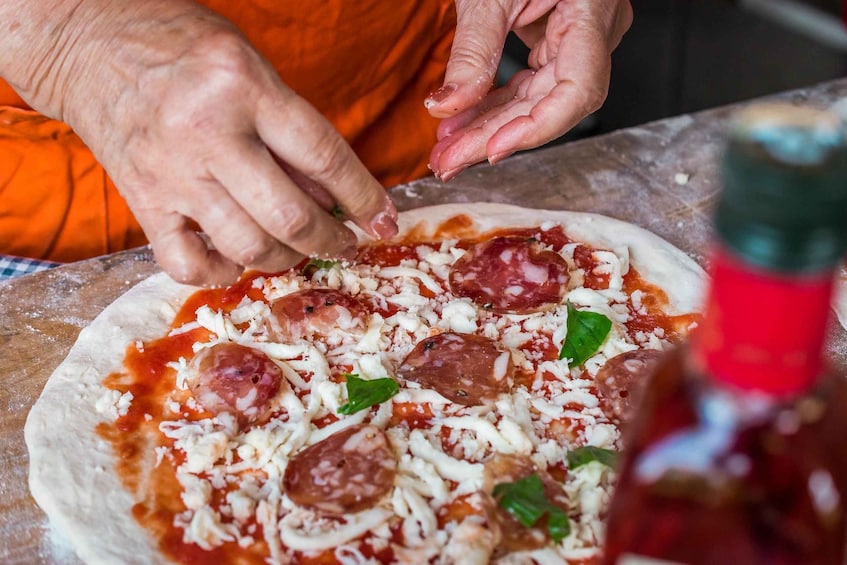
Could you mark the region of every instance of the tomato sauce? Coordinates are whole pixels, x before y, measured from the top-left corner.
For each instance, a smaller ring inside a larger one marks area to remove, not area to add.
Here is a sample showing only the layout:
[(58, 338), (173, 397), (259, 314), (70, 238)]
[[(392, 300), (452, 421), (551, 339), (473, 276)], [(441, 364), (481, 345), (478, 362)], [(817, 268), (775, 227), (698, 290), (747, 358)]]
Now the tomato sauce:
[(475, 224), (471, 218), (464, 214), (459, 214), (448, 219), (440, 224), (433, 234), (427, 227), (426, 222), (422, 222), (414, 226), (408, 231), (403, 240), (407, 242), (420, 242), (436, 240), (453, 239), (466, 239), (472, 237), (476, 234)]
[[(364, 558), (373, 558), (382, 563), (390, 563), (394, 561), (394, 554), (390, 546), (377, 550), (373, 545), (369, 539), (365, 539), (359, 546), (359, 550)], [(339, 562), (335, 555), (335, 550), (326, 550), (316, 554), (306, 554), (298, 557), (297, 565), (338, 565)], [(404, 539), (400, 528), (400, 524), (399, 520), (394, 520), (390, 527), (392, 535), (391, 539), (391, 543), (402, 545)]]
[(665, 338), (675, 343), (681, 341), (687, 334), (692, 325), (698, 323), (701, 318), (700, 314), (694, 313), (671, 315), (666, 313), (669, 308), (669, 302), (666, 292), (659, 287), (644, 280), (632, 266), (624, 278), (623, 290), (630, 295), (637, 290), (642, 292), (641, 304), (645, 312), (637, 311), (631, 303), (629, 306), (630, 318), (626, 325), (630, 337), (634, 337), (637, 332), (651, 333), (657, 328), (664, 330)]
[(573, 254), (575, 265), (584, 271), (584, 279), (583, 286), (594, 290), (609, 289), (610, 278), (608, 274), (600, 274), (595, 272), (598, 263), (593, 256), (595, 249), (586, 245), (576, 245)]
[(190, 296), (175, 319), (172, 327), (178, 327), (183, 324), (194, 320), (196, 310), (203, 306), (207, 306), (213, 310), (220, 310), (227, 313), (235, 309), (245, 296), (253, 300), (264, 300), (262, 288), (254, 288), (255, 279), (264, 275), (254, 272), (245, 274), (241, 279), (230, 287), (199, 290)]
[(404, 425), (411, 430), (425, 428), (429, 427), (433, 414), (429, 404), (418, 404), (407, 402), (394, 402), (392, 405), (392, 416), (390, 422), (390, 426)]
[(361, 249), (357, 255), (356, 260), (359, 263), (376, 265), (380, 265), (384, 267), (393, 266), (398, 266), (403, 260), (407, 259), (418, 258), (414, 246), (403, 244), (382, 244), (378, 245), (372, 245)]
[[(181, 452), (174, 450), (157, 462), (156, 447), (172, 447), (174, 442), (159, 431), (159, 424), (166, 419), (166, 400), (180, 402), (183, 418), (197, 421), (211, 416), (205, 411), (188, 409), (184, 404), (190, 393), (176, 389), (176, 371), (168, 364), (193, 357), (193, 343), (210, 339), (208, 330), (200, 328), (127, 348), (124, 373), (112, 374), (103, 381), (106, 386), (122, 393), (129, 392), (134, 396), (127, 412), (112, 424), (100, 424), (96, 432), (114, 447), (116, 472), (137, 501), (131, 512), (138, 523), (156, 539), (161, 553), (179, 564), (219, 563), (265, 564), (270, 551), (261, 534), (262, 528), (253, 521), (243, 531), (250, 531), (256, 541), (245, 548), (232, 541), (208, 551), (183, 541), (183, 530), (174, 525), (175, 518), (186, 511), (175, 469), (185, 460)], [(633, 268), (623, 279), (627, 293), (642, 290), (644, 313), (630, 307), (631, 320), (627, 327), (630, 334), (662, 328), (669, 339), (678, 340), (697, 319), (695, 315), (669, 316), (664, 313), (669, 301), (661, 289), (644, 281)], [(250, 273), (230, 288), (201, 290), (190, 296), (175, 317), (172, 329), (194, 321), (201, 306), (230, 313), (245, 298), (265, 301), (262, 289), (253, 285), (261, 273)], [(467, 216), (459, 215), (440, 226), (435, 238), (463, 238), (456, 246), (466, 248), (476, 241), (498, 235), (524, 236), (535, 239), (558, 250), (571, 242), (560, 226), (544, 231), (537, 229), (498, 230), (481, 236), (474, 233), (473, 223)], [(386, 266), (397, 266), (405, 259), (417, 258), (416, 245), (427, 243), (423, 227), (418, 227), (398, 244), (374, 244), (360, 250), (357, 261)], [(390, 425), (417, 429), (430, 427), (433, 414), (431, 406), (394, 401)], [(608, 288), (609, 276), (593, 273), (597, 264), (592, 255), (594, 248), (579, 244), (574, 251), (574, 260), (585, 272), (585, 286), (596, 289)], [(463, 496), (438, 509), (439, 527), (484, 512)], [(550, 431), (551, 437), (575, 439), (582, 425), (579, 421), (553, 421)], [(300, 555), (298, 563), (334, 564), (338, 562), (332, 550), (316, 554)], [(530, 347), (544, 359), (558, 359), (558, 351), (551, 341), (536, 340)], [(389, 562), (393, 557), (390, 549), (375, 550), (366, 538), (359, 546), (365, 556)], [(516, 386), (530, 386), (535, 375), (515, 372)], [(399, 519), (391, 523), (395, 543), (403, 542)], [(329, 415), (313, 422), (319, 427), (330, 425), (338, 419)], [(565, 480), (567, 469), (563, 467), (549, 470), (557, 480)], [(222, 505), (225, 493), (217, 492), (212, 506)], [(398, 307), (390, 306), (382, 315), (392, 315)], [(312, 375), (305, 373), (302, 377), (307, 382)], [(349, 366), (335, 373), (350, 371)], [(429, 243), (437, 249), (441, 244)]]
[(546, 361), (558, 359), (559, 353), (560, 352), (551, 339), (539, 340), (534, 340), (530, 343), (524, 344), (523, 349), (540, 355), (539, 356), (540, 361)]
[(471, 500), (472, 495), (463, 495), (442, 506), (438, 511), (436, 515), (439, 527), (442, 528), (452, 522), (459, 523), (468, 517), (473, 516), (485, 516), (486, 512), (474, 504)]

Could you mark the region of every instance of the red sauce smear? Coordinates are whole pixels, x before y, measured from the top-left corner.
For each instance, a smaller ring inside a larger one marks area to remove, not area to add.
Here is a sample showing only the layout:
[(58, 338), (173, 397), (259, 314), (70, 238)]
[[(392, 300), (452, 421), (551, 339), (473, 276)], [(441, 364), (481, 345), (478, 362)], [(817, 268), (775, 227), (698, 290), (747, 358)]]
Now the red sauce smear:
[[(129, 346), (125, 358), (125, 372), (109, 375), (103, 385), (123, 393), (132, 392), (133, 399), (127, 412), (112, 424), (99, 424), (97, 433), (112, 444), (115, 454), (115, 469), (127, 489), (133, 493), (137, 502), (131, 510), (135, 519), (158, 543), (159, 550), (172, 561), (185, 564), (221, 563), (264, 564), (270, 551), (262, 536), (261, 527), (254, 522), (247, 526), (256, 542), (245, 548), (229, 541), (209, 551), (183, 541), (183, 530), (174, 526), (174, 518), (187, 510), (180, 497), (181, 488), (176, 477), (176, 468), (182, 461), (178, 451), (171, 451), (173, 458), (165, 457), (156, 465), (156, 446), (173, 447), (173, 442), (159, 431), (159, 424), (165, 420), (165, 401), (169, 398), (181, 403), (189, 393), (176, 390), (175, 370), (167, 365), (181, 358), (191, 359), (193, 342), (209, 340), (209, 332), (203, 328), (145, 343), (143, 347)], [(557, 249), (571, 242), (559, 226), (545, 231), (533, 228), (500, 230), (476, 236), (471, 219), (461, 214), (444, 223), (434, 236), (416, 227), (401, 243), (368, 245), (359, 252), (358, 261), (385, 266), (397, 266), (403, 259), (417, 258), (415, 246), (423, 244), (439, 247), (432, 239), (464, 238), (456, 245), (465, 248), (482, 239), (502, 235), (520, 235), (534, 238)], [(626, 293), (642, 290), (645, 313), (633, 312), (628, 332), (651, 331), (657, 327), (664, 329), (666, 338), (675, 341), (682, 337), (690, 324), (698, 319), (698, 315), (668, 316), (664, 312), (668, 305), (667, 296), (661, 289), (644, 281), (633, 268), (623, 280)], [(247, 296), (252, 300), (265, 300), (261, 289), (253, 285), (260, 273), (250, 273), (230, 288), (201, 290), (189, 297), (174, 319), (172, 329), (195, 320), (197, 310), (203, 306), (229, 313)], [(432, 415), (429, 405), (394, 403), (391, 425), (404, 425), (411, 429), (429, 427)], [(580, 244), (573, 253), (577, 265), (585, 271), (585, 285), (591, 288), (608, 288), (608, 276), (592, 274), (597, 264), (592, 257), (593, 248)], [(439, 509), (439, 525), (483, 512), (462, 497)], [(316, 554), (298, 555), (297, 563), (334, 564), (338, 562), (331, 550)], [(391, 549), (375, 551), (365, 539), (361, 545), (362, 553), (384, 562), (393, 560)], [(551, 342), (532, 345), (546, 359), (555, 358), (558, 354)], [(554, 422), (562, 435), (574, 434), (573, 422)], [(205, 412), (185, 411), (183, 419), (198, 420), (209, 417)], [(403, 543), (399, 520), (393, 520), (394, 542)], [(518, 375), (518, 385), (530, 386), (531, 375)], [(333, 415), (315, 422), (322, 427), (336, 421)], [(214, 495), (213, 506), (220, 506), (225, 492)], [(567, 469), (553, 469), (557, 478), (564, 478)]]
[(658, 327), (665, 331), (664, 338), (674, 343), (680, 342), (688, 333), (691, 326), (701, 320), (701, 315), (697, 313), (688, 313), (676, 315), (671, 315), (666, 313), (670, 305), (667, 295), (664, 290), (644, 280), (634, 268), (630, 267), (629, 271), (623, 278), (623, 290), (629, 295), (638, 290), (642, 291), (641, 302), (644, 312), (636, 311), (630, 303), (630, 318), (627, 324), (628, 334), (633, 338), (638, 331), (649, 333)]

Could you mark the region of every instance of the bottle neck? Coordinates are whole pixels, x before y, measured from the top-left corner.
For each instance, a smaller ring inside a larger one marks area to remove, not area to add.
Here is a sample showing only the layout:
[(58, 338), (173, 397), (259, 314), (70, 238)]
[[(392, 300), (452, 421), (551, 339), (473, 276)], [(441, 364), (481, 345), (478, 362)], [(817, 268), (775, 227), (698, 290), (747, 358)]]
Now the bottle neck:
[(724, 248), (717, 248), (711, 270), (712, 280), (702, 324), (692, 335), (692, 353), (699, 368), (714, 381), (744, 390), (757, 391), (777, 397), (792, 396), (803, 392), (814, 386), (824, 370), (823, 349), (828, 321), (831, 315), (830, 304), (834, 286), (835, 268), (810, 274), (774, 273), (744, 262)]

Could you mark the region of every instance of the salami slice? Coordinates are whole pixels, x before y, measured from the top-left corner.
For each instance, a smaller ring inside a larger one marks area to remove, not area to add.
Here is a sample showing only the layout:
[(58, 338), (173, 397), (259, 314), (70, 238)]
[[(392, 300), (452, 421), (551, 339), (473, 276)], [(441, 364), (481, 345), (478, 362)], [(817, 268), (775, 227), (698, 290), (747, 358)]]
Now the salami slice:
[(367, 313), (366, 307), (358, 300), (340, 291), (326, 288), (302, 290), (286, 295), (271, 304), (272, 313), (279, 326), (281, 337), (296, 339), (314, 334), (324, 335), (337, 328), (349, 330), (364, 326), (363, 320)]
[(197, 401), (207, 410), (216, 414), (226, 412), (233, 414), (241, 425), (252, 424), (264, 419), (272, 409), (271, 402), (285, 383), (280, 368), (261, 351), (233, 343), (223, 342), (202, 350), (194, 357), (191, 363), (193, 376), (189, 379), (189, 387), (193, 392)]
[(499, 350), (491, 339), (479, 335), (445, 332), (425, 339), (418, 343), (405, 359), (397, 371), (398, 376), (434, 390), (451, 401), (467, 406), (480, 405), (496, 399), (499, 394), (510, 390), (513, 384), (513, 367), (510, 354)]
[(611, 420), (618, 422), (626, 422), (640, 391), (644, 386), (649, 375), (656, 367), (662, 355), (662, 351), (652, 350), (636, 349), (611, 358), (600, 368), (595, 379), (603, 410)]
[(317, 443), (303, 449), (288, 462), (283, 479), (283, 489), (290, 499), (299, 505), (316, 509), (335, 515), (358, 512), (372, 507), (393, 488), (397, 462), (383, 431), (376, 426), (365, 424), (358, 424), (338, 432)]
[(566, 293), (569, 277), (567, 263), (559, 254), (542, 248), (535, 239), (517, 236), (503, 236), (479, 243), (471, 247), (452, 267), (449, 277), (449, 284), (454, 294), (469, 298), (482, 307), (498, 312), (513, 313), (523, 313), (535, 311), (551, 305), (559, 304)]

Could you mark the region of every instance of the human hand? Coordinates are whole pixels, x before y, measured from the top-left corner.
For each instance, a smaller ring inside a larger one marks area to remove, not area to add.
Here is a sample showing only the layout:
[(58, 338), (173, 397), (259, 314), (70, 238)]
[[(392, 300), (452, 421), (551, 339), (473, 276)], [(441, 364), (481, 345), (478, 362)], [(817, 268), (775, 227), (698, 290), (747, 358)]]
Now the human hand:
[[(245, 267), (271, 272), (293, 265), (305, 255), (348, 257), (355, 253), (356, 236), (330, 212), (336, 205), (363, 230), (378, 238), (396, 233), (396, 211), (384, 191), (337, 132), (311, 105), (291, 91), (232, 24), (193, 2), (182, 0), (148, 0), (144, 1), (82, 0), (58, 29), (63, 30), (54, 43), (32, 42), (46, 46), (35, 60), (43, 65), (36, 71), (18, 73), (33, 79), (18, 82), (19, 91), (37, 108), (72, 125), (111, 176), (141, 224), (163, 269), (181, 283), (231, 284)], [(195, 231), (195, 224), (204, 230), (215, 247), (211, 250)]]
[[(611, 54), (632, 22), (632, 9), (629, 0), (456, 0), (458, 24), (444, 85), (425, 101), (430, 114), (443, 119), (438, 130), (438, 141), (431, 152), (430, 169), (446, 182), (469, 166), (486, 158), (493, 164), (520, 150), (537, 147), (564, 134), (586, 116), (599, 108), (607, 96), (611, 66)], [(513, 31), (530, 48), (529, 69), (517, 73), (506, 86), (490, 91), (508, 31)]]

